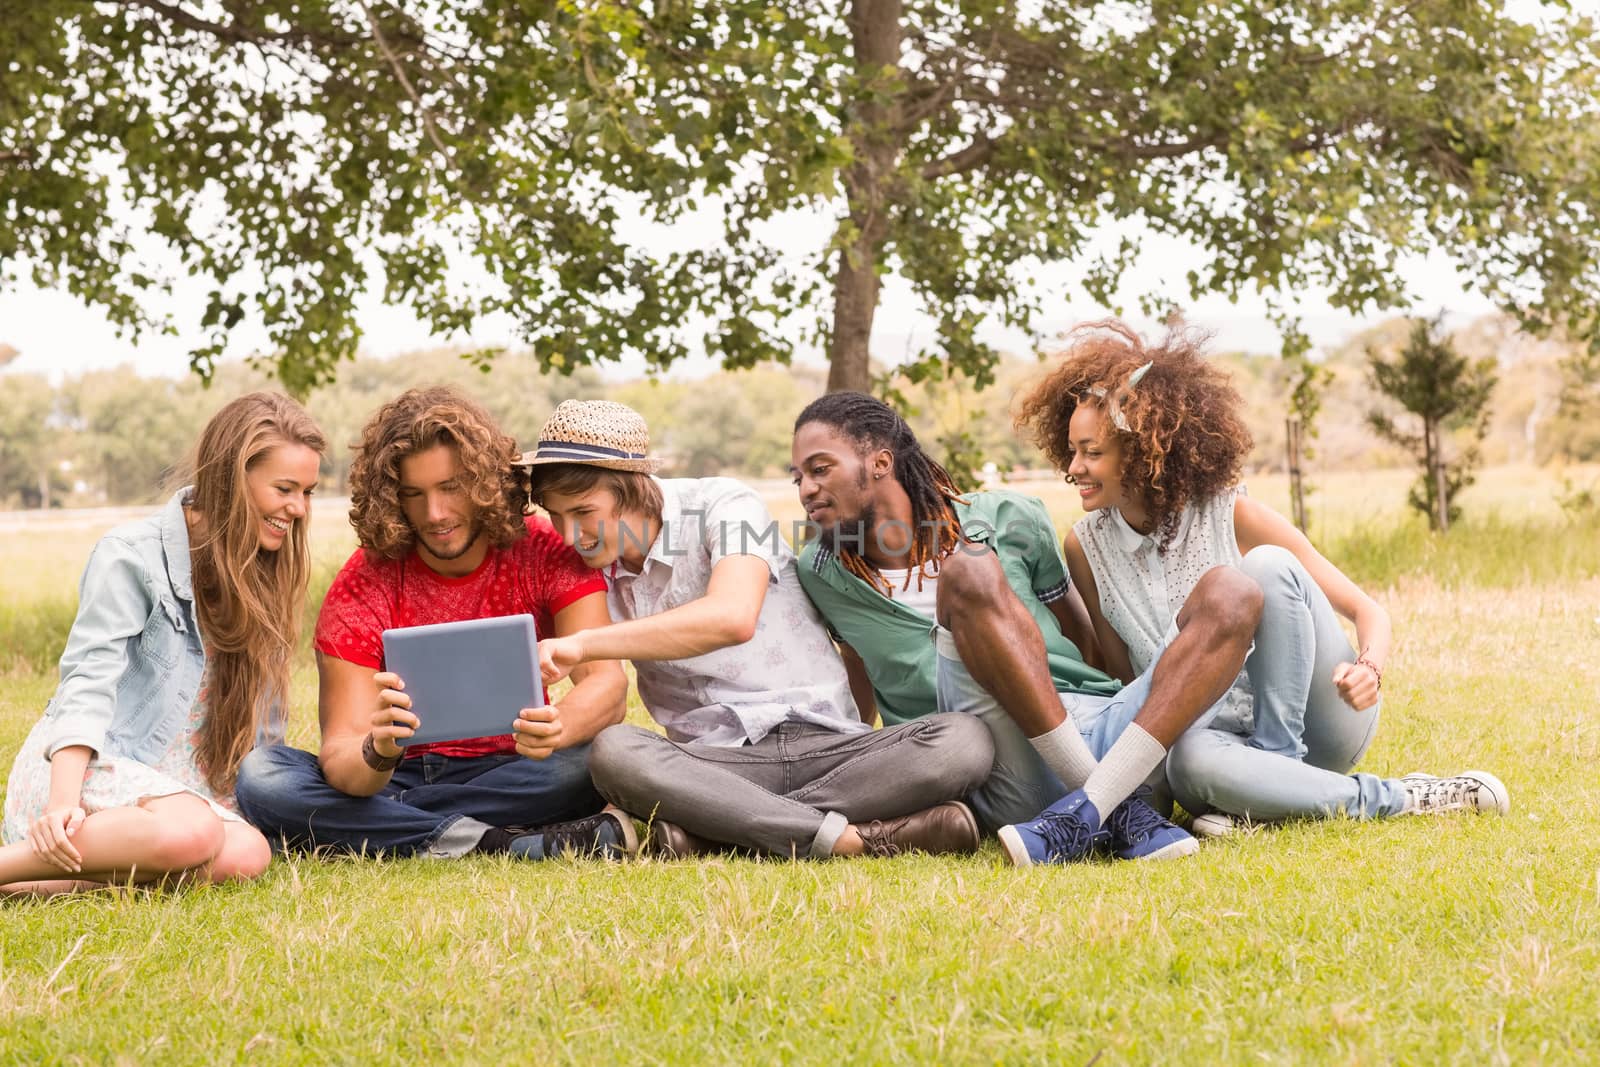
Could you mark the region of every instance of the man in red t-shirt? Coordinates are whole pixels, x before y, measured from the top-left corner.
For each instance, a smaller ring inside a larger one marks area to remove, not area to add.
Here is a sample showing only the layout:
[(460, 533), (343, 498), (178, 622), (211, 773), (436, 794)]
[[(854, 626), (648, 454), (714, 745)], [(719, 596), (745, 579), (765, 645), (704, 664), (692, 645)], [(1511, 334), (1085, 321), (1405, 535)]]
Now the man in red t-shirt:
[(542, 519), (522, 515), (523, 492), (513, 470), (518, 448), (485, 411), (452, 388), (412, 389), (381, 409), (367, 425), (351, 469), (352, 519), (361, 546), (337, 575), (321, 608), (314, 639), (320, 680), (320, 755), (279, 745), (255, 749), (240, 768), (236, 790), (241, 810), (253, 824), (289, 845), (452, 858), (479, 851), (539, 859), (559, 853), (612, 854), (634, 846), (632, 822), (606, 811), (588, 776), (585, 760), (592, 737), (624, 717), (627, 681), (618, 662), (591, 663), (560, 703), (523, 710), (505, 735), (399, 747), (421, 725), (401, 678), (384, 669), (381, 633), (388, 628), (523, 614), (533, 614), (539, 634), (561, 636), (609, 623), (605, 585)]

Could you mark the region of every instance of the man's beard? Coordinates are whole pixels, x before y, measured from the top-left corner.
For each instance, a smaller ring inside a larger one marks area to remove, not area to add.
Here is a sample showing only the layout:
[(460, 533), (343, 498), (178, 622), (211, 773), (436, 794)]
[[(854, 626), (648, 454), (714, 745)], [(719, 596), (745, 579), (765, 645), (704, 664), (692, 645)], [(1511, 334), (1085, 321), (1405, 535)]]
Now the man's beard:
[(435, 559), (445, 562), (456, 560), (464, 556), (473, 548), (483, 531), (482, 523), (474, 522), (470, 529), (470, 534), (465, 543), (460, 549), (447, 554), (437, 551), (422, 534), (415, 532), (418, 540)]
[[(820, 530), (819, 539), (823, 545), (837, 554), (846, 549), (858, 556), (865, 556), (868, 538), (876, 525), (876, 509), (874, 503), (868, 502), (855, 519), (838, 522)], [(846, 546), (842, 551), (841, 543)]]

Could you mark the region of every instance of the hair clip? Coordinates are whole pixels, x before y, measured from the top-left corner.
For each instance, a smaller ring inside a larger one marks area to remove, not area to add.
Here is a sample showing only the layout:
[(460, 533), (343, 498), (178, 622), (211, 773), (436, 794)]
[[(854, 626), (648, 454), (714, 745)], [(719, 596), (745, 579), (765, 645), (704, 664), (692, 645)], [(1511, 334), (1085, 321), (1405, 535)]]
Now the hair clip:
[(1130, 432), (1129, 424), (1114, 399), (1109, 398), (1107, 391), (1103, 386), (1092, 386), (1087, 389), (1088, 394), (1106, 401), (1105, 408), (1112, 422), (1117, 429), (1123, 432)]
[(1148, 361), (1131, 373), (1128, 380), (1128, 385), (1130, 389), (1138, 384), (1152, 367), (1154, 361)]

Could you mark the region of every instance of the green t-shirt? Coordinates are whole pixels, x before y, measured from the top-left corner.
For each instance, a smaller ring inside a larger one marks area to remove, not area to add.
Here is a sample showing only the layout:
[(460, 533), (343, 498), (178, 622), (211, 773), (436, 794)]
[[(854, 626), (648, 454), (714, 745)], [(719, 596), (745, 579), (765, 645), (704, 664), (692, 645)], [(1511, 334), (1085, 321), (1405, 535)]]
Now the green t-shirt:
[[(798, 568), (801, 584), (832, 631), (861, 656), (870, 678), (879, 711), (886, 725), (894, 725), (936, 712), (937, 655), (932, 637), (932, 619), (886, 596), (846, 570), (832, 551), (814, 540), (802, 552)], [(1009, 585), (1032, 615), (1045, 642), (1050, 673), (1058, 691), (1113, 695), (1122, 684), (1085, 663), (1078, 648), (1063, 635), (1047, 604), (1068, 594), (1069, 584), (1055, 530), (1041, 501), (1009, 490), (968, 493), (967, 503), (954, 506), (965, 537), (995, 550)]]

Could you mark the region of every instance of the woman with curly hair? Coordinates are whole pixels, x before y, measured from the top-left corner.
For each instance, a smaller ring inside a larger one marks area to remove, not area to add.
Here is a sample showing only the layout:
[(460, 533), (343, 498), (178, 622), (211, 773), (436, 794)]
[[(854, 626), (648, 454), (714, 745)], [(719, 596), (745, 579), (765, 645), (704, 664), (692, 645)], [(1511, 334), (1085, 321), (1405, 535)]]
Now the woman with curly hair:
[[(1178, 800), (1196, 818), (1195, 833), (1211, 837), (1233, 831), (1237, 818), (1259, 821), (1342, 813), (1358, 818), (1464, 809), (1505, 812), (1509, 803), (1504, 785), (1490, 773), (1473, 771), (1443, 779), (1417, 773), (1395, 780), (1351, 771), (1372, 742), (1377, 728), (1382, 672), (1392, 644), (1389, 614), (1326, 558), (1285, 517), (1246, 496), (1237, 481), (1253, 441), (1241, 413), (1242, 399), (1222, 370), (1204, 360), (1200, 335), (1176, 325), (1153, 347), (1120, 322), (1106, 320), (1076, 330), (1059, 366), (1024, 398), (1016, 419), (1078, 490), (1086, 514), (1063, 541), (1070, 574), (1083, 596), (1111, 673), (1129, 681), (1152, 663), (1173, 635), (1175, 615), (1204, 572), (1221, 564), (1241, 569), (1263, 588), (1264, 611), (1244, 674), (1215, 718), (1190, 729), (1168, 753), (1168, 779)], [(1359, 652), (1350, 645), (1337, 616), (1353, 621)]]
[(82, 578), (78, 611), (61, 657), (61, 682), (44, 715), (22, 746), (7, 784), (0, 864), (0, 891), (50, 893), (106, 883), (177, 878), (202, 881), (255, 878), (267, 867), (271, 855), (264, 836), (241, 819), (232, 798), (238, 767), (254, 746), (283, 738), (290, 669), (308, 579), (307, 522), (325, 440), (300, 405), (279, 394), (259, 392), (239, 397), (219, 410), (204, 429), (178, 488), (161, 513), (113, 529), (97, 543)]

